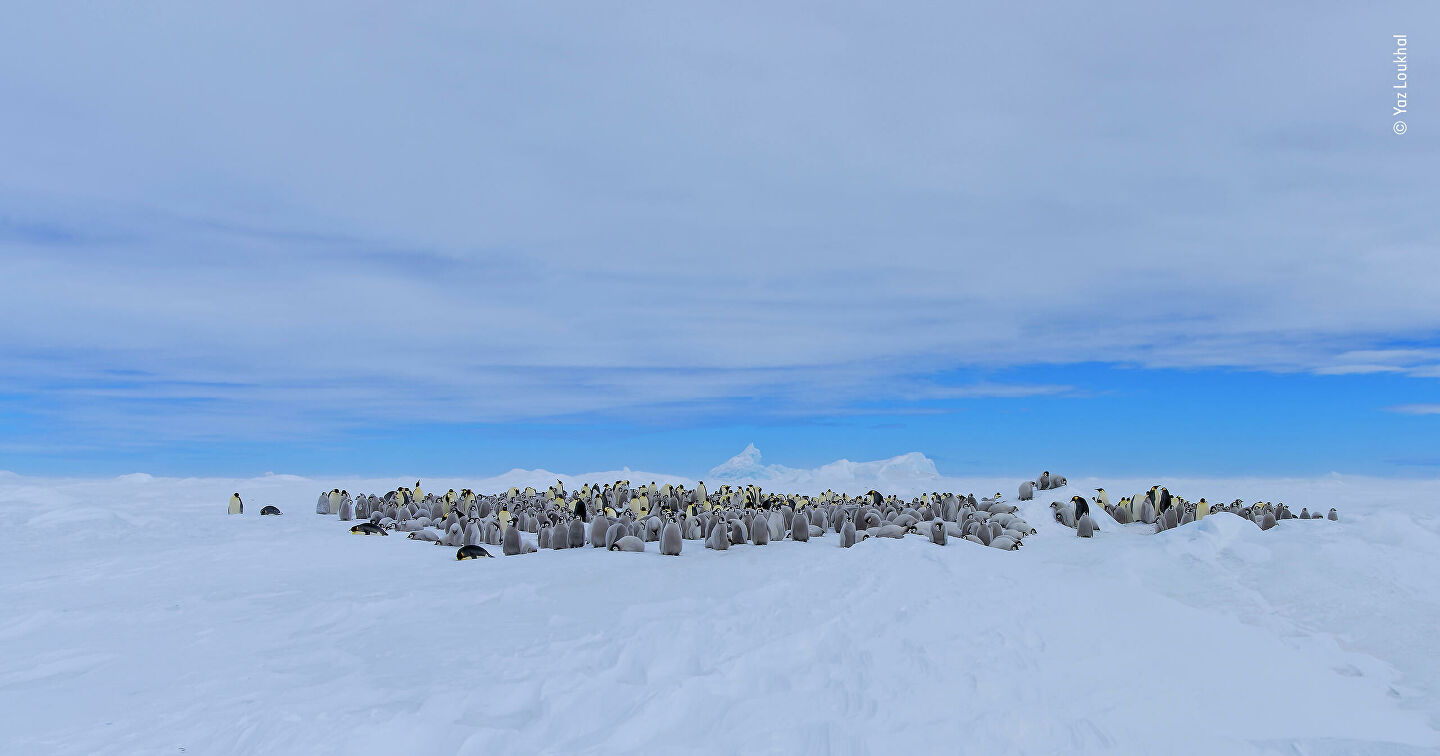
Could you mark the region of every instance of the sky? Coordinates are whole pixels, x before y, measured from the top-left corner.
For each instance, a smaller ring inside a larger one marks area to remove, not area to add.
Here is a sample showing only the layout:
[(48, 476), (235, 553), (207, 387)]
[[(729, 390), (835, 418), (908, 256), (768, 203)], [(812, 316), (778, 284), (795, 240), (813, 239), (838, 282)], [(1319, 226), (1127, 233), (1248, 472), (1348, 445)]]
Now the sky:
[[(0, 22), (0, 469), (37, 474), (494, 474), (517, 466), (574, 472), (628, 467), (699, 475), (754, 442), (768, 461), (797, 467), (922, 452), (945, 474), (1308, 474), (1440, 476), (1440, 112), (1433, 103), (1440, 5), (1426, 1), (1378, 3), (915, 3), (372, 3), (7, 3)], [(1407, 35), (1408, 112), (1395, 116), (1396, 34)]]

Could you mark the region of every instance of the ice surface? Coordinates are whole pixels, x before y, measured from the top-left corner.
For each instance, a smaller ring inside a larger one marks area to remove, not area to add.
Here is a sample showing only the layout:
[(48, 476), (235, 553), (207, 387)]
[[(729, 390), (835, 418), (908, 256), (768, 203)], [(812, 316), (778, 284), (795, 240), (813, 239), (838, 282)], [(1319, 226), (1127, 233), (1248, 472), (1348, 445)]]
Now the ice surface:
[[(1041, 531), (1013, 553), (956, 542), (938, 548), (923, 538), (872, 539), (845, 551), (835, 536), (712, 552), (689, 540), (679, 558), (579, 549), (456, 563), (453, 550), (403, 539), (352, 537), (336, 518), (312, 514), (320, 489), (381, 492), (416, 479), (311, 479), (279, 475), (247, 480), (128, 477), (69, 481), (0, 474), (0, 649), (0, 752), (23, 754), (68, 753), (620, 753), (1434, 753), (1440, 744), (1440, 662), (1432, 642), (1440, 620), (1440, 482), (1331, 476), (1309, 479), (1090, 479), (1068, 469), (1070, 487), (1038, 494), (1022, 511)], [(1270, 500), (1340, 512), (1340, 522), (1286, 520), (1267, 533), (1231, 514), (1156, 535), (1100, 516), (1101, 533), (1087, 541), (1048, 521), (1048, 503), (1104, 485), (1114, 501), (1158, 482), (1189, 498)], [(922, 454), (803, 470), (763, 464), (757, 451), (726, 464), (772, 489), (1002, 492), (1013, 499), (1021, 475), (965, 480), (942, 477)], [(604, 481), (692, 480), (625, 470), (576, 476), (516, 470), (491, 479), (421, 479), (426, 491)], [(245, 516), (224, 514), (232, 490), (245, 497)], [(258, 517), (264, 504), (278, 504), (284, 517)]]

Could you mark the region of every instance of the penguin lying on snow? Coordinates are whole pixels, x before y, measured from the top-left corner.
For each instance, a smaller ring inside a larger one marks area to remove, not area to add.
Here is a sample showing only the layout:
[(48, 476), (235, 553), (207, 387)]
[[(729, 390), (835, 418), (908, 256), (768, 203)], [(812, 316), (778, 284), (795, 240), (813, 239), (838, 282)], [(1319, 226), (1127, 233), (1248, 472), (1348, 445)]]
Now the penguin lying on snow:
[(492, 555), (481, 546), (477, 545), (466, 545), (461, 547), (457, 550), (456, 557), (456, 561), (480, 558), (493, 558)]
[(265, 505), (260, 512), (260, 515), (265, 516), (280, 515), (283, 513), (278, 508), (272, 505)]
[(354, 534), (367, 535), (378, 535), (387, 536), (390, 534), (385, 529), (371, 522), (362, 522), (350, 528), (350, 532)]
[(633, 535), (626, 535), (615, 541), (609, 548), (610, 551), (616, 551), (640, 553), (645, 551), (645, 542), (640, 538)]

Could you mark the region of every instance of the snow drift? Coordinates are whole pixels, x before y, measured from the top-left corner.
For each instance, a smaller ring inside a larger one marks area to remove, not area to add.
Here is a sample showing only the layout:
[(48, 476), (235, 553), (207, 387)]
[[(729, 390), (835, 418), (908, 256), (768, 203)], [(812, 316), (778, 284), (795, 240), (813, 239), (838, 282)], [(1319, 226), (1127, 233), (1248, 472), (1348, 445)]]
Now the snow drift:
[[(1433, 509), (1440, 483), (1331, 475), (1312, 479), (1070, 479), (1070, 490), (1038, 493), (1021, 511), (1040, 530), (1016, 553), (957, 543), (938, 548), (922, 537), (875, 539), (841, 550), (835, 536), (712, 552), (688, 541), (680, 558), (577, 549), (471, 562), (454, 562), (454, 551), (397, 538), (355, 538), (334, 518), (312, 514), (320, 489), (382, 492), (415, 479), (310, 479), (280, 475), (251, 479), (44, 479), (0, 474), (0, 607), (0, 721), (8, 751), (18, 753), (362, 753), (631, 752), (889, 753), (908, 752), (1433, 753), (1440, 743), (1440, 664), (1431, 641), (1440, 621), (1440, 524)], [(1103, 485), (1118, 499), (1157, 481), (1188, 497), (1267, 499), (1340, 512), (1340, 522), (1286, 520), (1267, 533), (1231, 514), (1156, 535), (1106, 520), (1095, 539), (1083, 540), (1047, 519), (1050, 500)], [(922, 454), (803, 470), (763, 464), (753, 447), (705, 479), (757, 480), (768, 489), (1003, 492), (1012, 500), (1020, 477), (944, 478)], [(591, 480), (693, 480), (625, 470), (573, 476), (518, 470), (488, 479), (422, 479), (426, 490), (487, 489)], [(246, 497), (245, 516), (224, 515), (232, 490)], [(286, 516), (259, 518), (264, 504), (277, 504)]]

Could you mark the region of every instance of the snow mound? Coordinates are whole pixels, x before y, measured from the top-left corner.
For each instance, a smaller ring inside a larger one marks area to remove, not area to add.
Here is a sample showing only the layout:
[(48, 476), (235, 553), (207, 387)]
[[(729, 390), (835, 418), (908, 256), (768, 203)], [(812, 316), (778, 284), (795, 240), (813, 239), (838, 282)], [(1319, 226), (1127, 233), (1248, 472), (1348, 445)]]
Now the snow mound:
[[(1432, 652), (1440, 605), (1433, 565), (1440, 563), (1440, 481), (1358, 478), (1165, 480), (1175, 492), (1222, 502), (1234, 495), (1341, 509), (1339, 522), (1285, 520), (1268, 532), (1226, 513), (1162, 533), (1105, 519), (1094, 539), (1081, 539), (1048, 518), (1048, 499), (1022, 503), (1022, 513), (1040, 531), (1013, 553), (956, 542), (941, 548), (922, 538), (872, 539), (843, 550), (832, 533), (802, 544), (789, 541), (711, 552), (688, 540), (680, 558), (586, 548), (457, 563), (453, 551), (399, 538), (356, 538), (335, 518), (312, 514), (317, 491), (381, 492), (417, 478), (393, 478), (56, 479), (0, 475), (0, 638), (0, 721), (7, 753), (729, 753), (741, 750), (770, 753), (1433, 753), (1440, 748), (1440, 657)], [(1010, 492), (1019, 476), (963, 479), (942, 477), (922, 454), (801, 469), (765, 464), (752, 445), (727, 469), (764, 478), (769, 489)], [(617, 480), (685, 482), (685, 478), (626, 470), (574, 475), (517, 469), (488, 479), (421, 478), (426, 491)], [(1143, 490), (1156, 480), (1077, 478), (1071, 484), (1123, 493)], [(242, 492), (247, 515), (224, 514), (232, 491)], [(257, 516), (267, 502), (287, 512), (282, 518)]]

